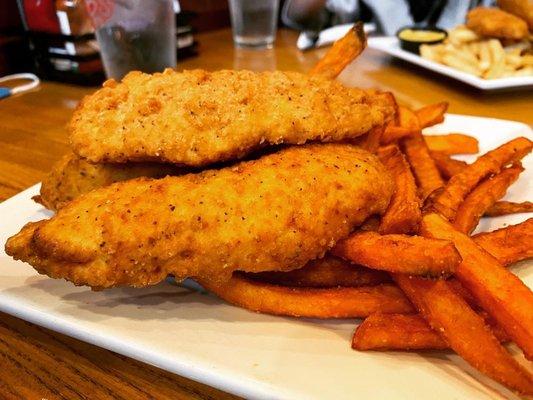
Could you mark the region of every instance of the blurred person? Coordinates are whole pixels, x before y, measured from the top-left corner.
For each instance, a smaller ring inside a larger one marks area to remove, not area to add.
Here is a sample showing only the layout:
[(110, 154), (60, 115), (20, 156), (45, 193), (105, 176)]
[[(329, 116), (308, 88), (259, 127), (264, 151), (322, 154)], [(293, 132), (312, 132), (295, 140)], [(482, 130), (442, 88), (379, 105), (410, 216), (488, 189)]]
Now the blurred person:
[(282, 12), (282, 20), (285, 25), (298, 30), (306, 32), (317, 37), (320, 31), (330, 26), (353, 22), (359, 20), (376, 23), (377, 32), (387, 35), (393, 35), (402, 27), (416, 24), (425, 25), (435, 25), (444, 29), (448, 29), (460, 24), (464, 23), (467, 12), (472, 8), (480, 6), (494, 6), (495, 0), (286, 0)]

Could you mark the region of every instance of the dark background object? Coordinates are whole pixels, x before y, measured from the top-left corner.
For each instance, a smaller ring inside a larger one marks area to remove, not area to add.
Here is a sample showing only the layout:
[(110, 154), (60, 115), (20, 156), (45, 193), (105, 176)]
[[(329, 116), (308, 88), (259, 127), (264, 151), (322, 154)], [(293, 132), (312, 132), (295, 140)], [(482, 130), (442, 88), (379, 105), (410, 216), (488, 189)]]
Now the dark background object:
[(229, 7), (227, 0), (179, 0), (182, 11), (194, 12), (196, 18), (190, 23), (196, 32), (201, 32), (214, 30), (228, 27), (230, 26)]
[(30, 68), (31, 62), (27, 41), (24, 36), (24, 30), (22, 22), (18, 12), (17, 4), (15, 0), (0, 0), (0, 76)]

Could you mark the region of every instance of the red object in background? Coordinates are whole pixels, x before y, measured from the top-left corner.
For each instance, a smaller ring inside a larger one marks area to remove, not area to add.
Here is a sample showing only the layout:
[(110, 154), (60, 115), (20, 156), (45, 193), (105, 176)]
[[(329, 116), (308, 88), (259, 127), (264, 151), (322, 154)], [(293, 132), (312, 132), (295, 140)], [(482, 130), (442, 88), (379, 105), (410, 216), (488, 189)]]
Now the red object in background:
[(58, 34), (61, 33), (58, 19), (56, 15), (55, 4), (55, 0), (23, 0), (23, 5), (26, 22), (30, 31), (38, 31)]

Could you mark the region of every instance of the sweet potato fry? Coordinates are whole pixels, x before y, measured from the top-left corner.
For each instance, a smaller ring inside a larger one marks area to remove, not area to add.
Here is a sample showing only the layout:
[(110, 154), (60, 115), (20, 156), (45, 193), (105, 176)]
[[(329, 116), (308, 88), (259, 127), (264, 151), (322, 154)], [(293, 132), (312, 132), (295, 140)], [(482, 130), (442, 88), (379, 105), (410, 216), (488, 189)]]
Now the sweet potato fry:
[(447, 279), (447, 282), (451, 288), (467, 302), (470, 307), (478, 313), (482, 311), (482, 308), (477, 301), (469, 291), (455, 278)]
[(429, 327), (425, 320), (417, 314), (381, 314), (377, 313), (369, 316), (356, 328), (352, 341), (352, 348), (360, 351), (371, 350), (405, 350), (448, 349), (449, 347), (445, 340)]
[(328, 79), (335, 79), (365, 48), (367, 44), (366, 35), (364, 31), (362, 22), (357, 22), (346, 34), (345, 36), (335, 42), (325, 55), (309, 72), (310, 75), (320, 75)]
[(387, 313), (408, 313), (413, 312), (412, 306), (399, 289), (395, 286), (390, 284), (353, 288), (298, 288), (272, 285), (247, 279), (237, 273), (227, 282), (217, 282), (205, 280), (197, 280), (202, 286), (227, 302), (256, 312), (296, 317), (325, 318), (354, 318), (365, 317), (376, 312)]
[(444, 121), (444, 114), (446, 113), (448, 106), (448, 102), (443, 102), (435, 104), (429, 105), (415, 111), (419, 121), (420, 127), (424, 128), (440, 123)]
[(353, 234), (348, 238), (339, 242), (332, 250), (332, 254), (358, 264), (374, 269), (418, 275), (442, 276), (453, 273), (455, 268), (460, 263), (461, 258), (451, 242), (447, 241), (430, 241), (418, 236), (396, 235), (380, 235), (375, 232), (365, 232), (361, 231)]
[(448, 180), (454, 175), (462, 171), (468, 164), (463, 161), (453, 159), (449, 156), (443, 153), (432, 151), (431, 150), (430, 154), (434, 161), (436, 166), (440, 173), (443, 179)]
[(477, 234), (472, 237), (476, 244), (481, 247), (495, 258), (504, 266), (533, 257), (533, 217), (517, 225), (512, 225), (495, 231)]
[[(487, 210), (484, 215), (486, 217), (493, 217), (518, 213), (528, 213), (533, 212), (533, 202), (527, 201), (518, 203), (507, 201), (498, 201)], [(434, 160), (437, 167), (443, 179), (448, 180), (454, 175), (460, 172), (468, 165), (466, 162), (454, 159), (447, 155), (439, 152), (430, 152), (431, 156)]]
[(474, 367), (491, 378), (523, 394), (533, 394), (533, 378), (502, 346), (481, 317), (471, 309), (465, 301), (443, 280), (432, 280), (399, 274), (393, 274), (394, 279), (434, 331), (438, 332), (454, 351)]
[(458, 231), (448, 222), (436, 213), (430, 213), (423, 217), (420, 229), (421, 234), (426, 237), (443, 239), (452, 241), (462, 257), (462, 261), (455, 271), (455, 276), (475, 298), (484, 310), (488, 312), (509, 335), (516, 344), (521, 348), (528, 359), (533, 359), (533, 298), (533, 292), (517, 277), (502, 266), (497, 260), (484, 250), (470, 237)]
[(394, 125), (392, 124), (388, 124), (385, 129), (381, 138), (381, 144), (384, 145), (390, 144), (399, 140), (405, 137), (410, 136), (413, 132), (411, 129)]
[(423, 138), (422, 134), (416, 133), (409, 137), (405, 138), (401, 141), (403, 151), (406, 156), (416, 180), (419, 190), (419, 195), (423, 201), (432, 193), (443, 186), (444, 182), (441, 177), (439, 172)]
[(533, 202), (527, 201), (519, 203), (512, 202), (506, 201), (499, 201), (492, 206), (485, 212), (484, 216), (492, 217), (512, 214), (519, 213), (529, 213), (533, 212)]
[(416, 132), (420, 132), (421, 128), (418, 119), (416, 115), (412, 110), (407, 107), (403, 106), (398, 106), (398, 122), (400, 127), (407, 129), (414, 133)]
[(381, 220), (378, 231), (383, 234), (392, 234), (390, 233), (405, 234), (415, 232), (421, 218), (420, 201), (417, 194), (417, 188), (408, 163), (399, 149), (396, 145), (390, 145), (379, 149), (378, 156), (380, 160), (392, 174), (396, 184), (396, 189), (388, 208)]
[(326, 255), (324, 258), (311, 261), (304, 267), (296, 270), (285, 272), (273, 271), (250, 274), (246, 274), (246, 277), (277, 285), (299, 287), (348, 287), (371, 286), (390, 282), (391, 278), (387, 273), (358, 266), (334, 256)]
[(396, 107), (397, 112), (396, 119), (388, 123), (381, 137), (381, 144), (385, 145), (396, 142), (400, 139), (422, 131), (415, 113), (410, 109), (404, 106), (396, 106)]
[(380, 222), (381, 218), (377, 215), (373, 215), (365, 220), (359, 229), (365, 231), (372, 231), (377, 232)]
[(509, 186), (517, 180), (520, 174), (524, 170), (521, 165), (516, 164), (485, 180), (468, 195), (464, 201), (459, 207), (454, 222), (454, 227), (461, 232), (469, 234), (474, 230), (484, 213), (501, 198), (504, 196)]
[(358, 141), (357, 142), (358, 146), (372, 153), (376, 153), (380, 144), (381, 138), (385, 129), (384, 126), (377, 126), (373, 128)]
[[(368, 317), (357, 327), (352, 340), (352, 348), (359, 350), (440, 350), (449, 349), (449, 345), (437, 332), (433, 331), (424, 319), (420, 315), (414, 314), (383, 314), (377, 313)], [(509, 340), (508, 335), (485, 314), (480, 315), (490, 327), (497, 339), (501, 342), (505, 342)]]
[(498, 172), (506, 165), (517, 161), (529, 153), (533, 147), (533, 143), (528, 139), (524, 137), (519, 137), (479, 157), (474, 163), (467, 166), (459, 173), (451, 177), (444, 189), (439, 195), (432, 199), (432, 207), (449, 220), (453, 220), (459, 206), (465, 198), (478, 184), (482, 180), (488, 176)]
[(424, 135), (425, 141), (430, 151), (434, 152), (438, 152), (449, 155), (460, 154), (477, 154), (479, 151), (479, 147), (478, 140), (473, 137), (467, 135), (454, 133), (443, 135)]

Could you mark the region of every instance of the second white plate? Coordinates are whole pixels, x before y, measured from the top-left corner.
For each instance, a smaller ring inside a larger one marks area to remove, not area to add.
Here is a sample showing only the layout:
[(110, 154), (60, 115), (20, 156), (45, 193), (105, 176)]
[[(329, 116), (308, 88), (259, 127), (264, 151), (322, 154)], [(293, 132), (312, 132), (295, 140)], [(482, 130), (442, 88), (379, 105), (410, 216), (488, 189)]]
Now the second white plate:
[(525, 89), (526, 88), (533, 88), (533, 77), (511, 77), (495, 79), (483, 79), (478, 77), (430, 60), (425, 59), (420, 56), (404, 50), (399, 46), (399, 40), (395, 37), (377, 37), (368, 39), (368, 47), (379, 50), (401, 59), (415, 64), (422, 67), (455, 79), (482, 90), (499, 90), (517, 88)]

